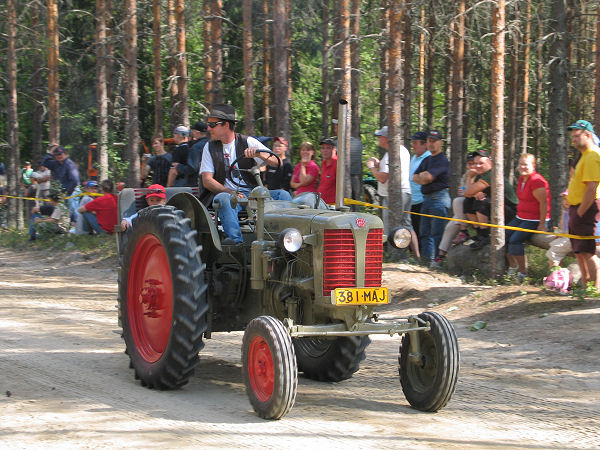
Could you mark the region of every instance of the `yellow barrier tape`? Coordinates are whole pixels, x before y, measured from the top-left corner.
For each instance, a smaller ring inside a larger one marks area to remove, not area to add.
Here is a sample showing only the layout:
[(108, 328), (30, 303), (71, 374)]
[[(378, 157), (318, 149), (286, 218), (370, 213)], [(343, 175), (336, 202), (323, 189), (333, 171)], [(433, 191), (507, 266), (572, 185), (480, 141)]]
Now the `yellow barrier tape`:
[[(30, 197), (17, 196), (5, 195), (0, 195), (0, 197), (29, 200), (36, 201), (44, 201), (48, 202), (51, 200), (47, 199)], [(72, 198), (84, 196), (102, 196), (105, 194), (95, 193), (81, 193), (71, 196), (65, 197), (64, 199), (66, 200)]]
[[(595, 239), (600, 239), (600, 236), (582, 236), (565, 233), (559, 233), (536, 230), (526, 229), (519, 227), (486, 223), (481, 223), (468, 220), (444, 217), (413, 212), (411, 211), (402, 211), (405, 213), (427, 217), (459, 222), (469, 224), (498, 228), (508, 229), (509, 230), (522, 231), (539, 234), (549, 235), (574, 239), (586, 240)], [(347, 206), (352, 204), (364, 206), (373, 207), (384, 209), (390, 209), (387, 207), (381, 206), (346, 198), (343, 200)]]

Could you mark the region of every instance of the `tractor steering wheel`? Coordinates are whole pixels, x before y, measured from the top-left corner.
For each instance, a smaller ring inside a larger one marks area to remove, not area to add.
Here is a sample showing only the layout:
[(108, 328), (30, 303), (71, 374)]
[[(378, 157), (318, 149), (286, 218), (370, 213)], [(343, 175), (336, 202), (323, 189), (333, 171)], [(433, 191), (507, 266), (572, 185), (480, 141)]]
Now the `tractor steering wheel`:
[[(237, 167), (237, 162), (242, 159), (254, 159), (245, 157), (247, 156), (243, 156), (235, 159), (230, 165), (230, 169), (228, 175), (228, 177), (232, 183), (238, 187), (246, 187), (248, 186), (242, 185), (235, 180), (232, 175), (233, 171), (243, 172), (241, 171), (250, 172), (252, 171), (249, 169), (241, 169)], [(256, 152), (259, 153), (266, 153), (277, 158), (278, 163), (276, 171), (281, 167), (281, 159), (275, 153), (268, 149), (257, 149)], [(258, 183), (261, 185), (263, 183)]]

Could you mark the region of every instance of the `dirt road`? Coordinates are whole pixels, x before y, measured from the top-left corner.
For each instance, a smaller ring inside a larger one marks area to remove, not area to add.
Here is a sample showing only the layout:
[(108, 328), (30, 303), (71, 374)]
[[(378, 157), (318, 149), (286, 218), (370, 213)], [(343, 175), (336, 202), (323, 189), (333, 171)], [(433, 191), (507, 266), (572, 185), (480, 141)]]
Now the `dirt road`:
[[(548, 296), (534, 286), (489, 288), (464, 285), (459, 280), (415, 266), (388, 265), (384, 276), (396, 295), (385, 315), (415, 313), (429, 308), (448, 315), (456, 328), (461, 348), (461, 371), (456, 393), (446, 408), (433, 415), (412, 410), (404, 399), (397, 377), (398, 338), (375, 337), (360, 371), (350, 380), (340, 383), (320, 383), (300, 378), (297, 401), (291, 413), (279, 421), (263, 421), (254, 414), (245, 394), (240, 367), (241, 333), (216, 334), (201, 353), (201, 362), (190, 384), (178, 391), (166, 392), (144, 389), (134, 378), (117, 328), (116, 295), (116, 273), (107, 262), (87, 260), (83, 257), (0, 250), (0, 447), (95, 447), (298, 448), (479, 448), (484, 446), (593, 448), (600, 444), (600, 301)], [(473, 333), (467, 328), (477, 320), (487, 321), (487, 328)]]

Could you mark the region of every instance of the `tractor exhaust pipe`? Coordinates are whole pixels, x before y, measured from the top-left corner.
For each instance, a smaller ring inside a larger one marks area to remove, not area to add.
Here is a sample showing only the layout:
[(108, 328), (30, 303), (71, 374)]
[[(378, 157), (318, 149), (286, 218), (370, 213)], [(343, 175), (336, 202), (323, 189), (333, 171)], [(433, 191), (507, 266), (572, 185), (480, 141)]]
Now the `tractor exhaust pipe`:
[(339, 99), (338, 119), (337, 154), (336, 187), (336, 210), (341, 210), (344, 205), (344, 200), (345, 160), (347, 156), (346, 153), (346, 131), (347, 125), (348, 103), (345, 99)]

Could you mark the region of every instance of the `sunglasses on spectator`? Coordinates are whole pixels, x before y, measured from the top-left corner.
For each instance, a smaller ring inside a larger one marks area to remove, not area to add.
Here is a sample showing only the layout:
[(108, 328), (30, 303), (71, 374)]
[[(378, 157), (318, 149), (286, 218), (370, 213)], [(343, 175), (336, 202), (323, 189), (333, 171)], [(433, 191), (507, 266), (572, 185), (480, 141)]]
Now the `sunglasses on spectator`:
[(213, 128), (217, 126), (218, 125), (222, 125), (226, 123), (226, 121), (219, 121), (215, 122), (207, 122), (207, 126), (211, 128)]
[(148, 195), (149, 194), (157, 194), (155, 193), (165, 194), (165, 190), (161, 189), (146, 189)]

